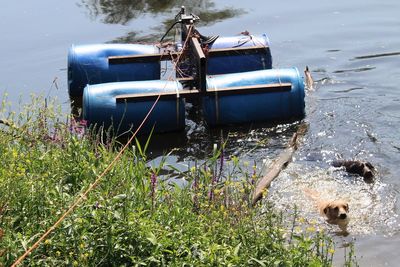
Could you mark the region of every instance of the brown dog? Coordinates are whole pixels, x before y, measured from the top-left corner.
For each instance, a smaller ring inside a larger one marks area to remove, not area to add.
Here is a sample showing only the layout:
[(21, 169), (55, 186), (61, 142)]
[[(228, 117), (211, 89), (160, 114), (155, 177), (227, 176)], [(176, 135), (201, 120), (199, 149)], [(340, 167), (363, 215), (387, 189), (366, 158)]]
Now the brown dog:
[(357, 174), (363, 177), (365, 182), (370, 183), (374, 182), (373, 181), (374, 176), (375, 172), (375, 169), (372, 164), (366, 161), (348, 160), (337, 160), (332, 162), (333, 167), (345, 167), (345, 169), (348, 173)]
[(316, 202), (319, 211), (321, 215), (325, 218), (326, 222), (339, 226), (343, 233), (347, 233), (347, 226), (349, 222), (349, 215), (348, 217), (349, 206), (347, 202), (343, 200), (324, 200), (320, 198), (320, 194), (310, 189), (304, 189), (305, 194), (309, 197)]

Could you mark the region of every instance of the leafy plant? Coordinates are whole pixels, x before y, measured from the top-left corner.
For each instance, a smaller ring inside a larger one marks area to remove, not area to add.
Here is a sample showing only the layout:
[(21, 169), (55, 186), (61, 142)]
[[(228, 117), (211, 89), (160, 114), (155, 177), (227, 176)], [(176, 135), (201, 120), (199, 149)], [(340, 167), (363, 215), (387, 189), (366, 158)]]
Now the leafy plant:
[[(186, 181), (178, 184), (168, 175), (162, 175), (162, 169), (177, 171), (173, 166), (168, 166), (164, 157), (156, 167), (149, 163), (146, 157), (147, 141), (143, 148), (139, 141), (123, 154), (118, 162), (85, 199), (83, 203), (24, 261), (24, 265), (35, 266), (142, 266), (331, 266), (335, 243), (326, 234), (304, 230), (299, 231), (299, 215), (277, 213), (267, 204), (262, 208), (251, 209), (249, 197), (257, 177), (256, 167), (241, 166), (239, 158), (228, 158), (222, 149), (214, 149), (209, 158), (177, 175)], [(115, 157), (119, 147), (118, 140), (87, 130), (85, 122), (80, 122), (62, 114), (54, 103), (44, 103), (35, 98), (33, 104), (24, 108), (19, 115), (7, 112), (3, 104), (2, 120), (10, 123), (0, 126), (0, 259), (0, 266), (9, 266), (37, 240), (89, 186)], [(348, 266), (355, 264), (353, 250), (348, 254)]]

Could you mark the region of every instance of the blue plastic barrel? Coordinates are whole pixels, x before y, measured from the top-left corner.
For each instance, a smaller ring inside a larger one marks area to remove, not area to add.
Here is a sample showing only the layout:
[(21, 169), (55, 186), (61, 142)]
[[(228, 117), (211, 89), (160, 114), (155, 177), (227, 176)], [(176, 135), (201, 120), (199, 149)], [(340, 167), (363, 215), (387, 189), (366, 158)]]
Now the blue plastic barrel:
[(210, 49), (221, 49), (232, 48), (239, 49), (244, 48), (265, 47), (265, 49), (257, 50), (257, 53), (247, 52), (246, 54), (236, 53), (231, 53), (228, 55), (216, 56), (212, 56), (208, 59), (207, 74), (212, 75), (233, 73), (246, 72), (267, 69), (272, 69), (272, 58), (269, 46), (269, 40), (266, 34), (258, 36), (248, 35), (244, 35), (229, 37), (219, 37), (210, 47)]
[(95, 84), (111, 82), (128, 81), (156, 80), (160, 78), (160, 62), (139, 62), (124, 64), (109, 64), (108, 57), (113, 56), (121, 56), (145, 54), (152, 54), (159, 53), (159, 49), (153, 45), (131, 44), (94, 44), (92, 45), (86, 45), (72, 46), (69, 51), (68, 56), (68, 85), (69, 95), (73, 97), (82, 97), (84, 87), (88, 84)]
[[(173, 93), (182, 90), (182, 85), (176, 81), (156, 80), (152, 81), (123, 82), (113, 83), (108, 83), (93, 85), (87, 85), (84, 90), (83, 99), (83, 118), (88, 121), (89, 125), (108, 129), (111, 125), (116, 133), (122, 133), (126, 131), (135, 131), (139, 126), (155, 101), (155, 97), (149, 98), (133, 99), (121, 97), (123, 95), (132, 94), (137, 95), (150, 93), (171, 92)], [(185, 126), (185, 110), (183, 98), (174, 97), (160, 99), (140, 131), (141, 134), (149, 133), (154, 125), (154, 132), (161, 133), (182, 130)]]
[[(226, 125), (242, 123), (279, 121), (293, 119), (303, 118), (305, 114), (304, 85), (303, 79), (299, 74), (297, 68), (291, 68), (287, 69), (273, 69), (233, 74), (220, 75), (213, 77), (208, 77), (207, 82), (208, 89), (217, 92), (203, 96), (203, 111), (205, 119), (210, 126), (221, 125)], [(220, 89), (233, 88), (241, 88), (252, 87), (261, 87), (256, 90), (242, 90), (236, 94), (235, 90), (225, 93)], [(277, 87), (263, 88), (263, 84), (278, 85)]]

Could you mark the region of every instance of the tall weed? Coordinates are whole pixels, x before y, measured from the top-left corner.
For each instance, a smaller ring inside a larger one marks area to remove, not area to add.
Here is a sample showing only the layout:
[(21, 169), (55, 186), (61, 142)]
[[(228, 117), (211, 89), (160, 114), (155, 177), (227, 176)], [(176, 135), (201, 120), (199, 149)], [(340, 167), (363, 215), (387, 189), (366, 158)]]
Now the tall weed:
[[(227, 158), (222, 149), (215, 149), (207, 160), (178, 175), (187, 182), (177, 185), (170, 176), (162, 175), (161, 169), (175, 169), (166, 164), (164, 159), (156, 166), (151, 166), (146, 157), (146, 147), (137, 142), (123, 154), (119, 161), (80, 205), (23, 263), (30, 266), (196, 266), (331, 266), (335, 243), (326, 234), (307, 231), (295, 231), (299, 220), (297, 214), (279, 214), (267, 205), (263, 210), (250, 208), (250, 196), (257, 178), (256, 167), (244, 168), (237, 157)], [(8, 112), (3, 103), (1, 118), (4, 123), (0, 127), (0, 266), (9, 266), (47, 230), (106, 167), (117, 154), (118, 141), (86, 129), (85, 124), (61, 113), (54, 103), (49, 103), (34, 99), (32, 105), (25, 107), (18, 115)]]

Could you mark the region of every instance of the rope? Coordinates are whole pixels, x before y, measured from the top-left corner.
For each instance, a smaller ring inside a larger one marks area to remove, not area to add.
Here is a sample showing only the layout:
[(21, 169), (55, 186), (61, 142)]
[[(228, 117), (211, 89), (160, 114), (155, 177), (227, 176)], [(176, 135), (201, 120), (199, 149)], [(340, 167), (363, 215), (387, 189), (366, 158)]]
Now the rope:
[(180, 111), (180, 102), (179, 87), (179, 83), (180, 85), (179, 81), (176, 80), (175, 83), (176, 81), (176, 89), (175, 87), (176, 93), (176, 124), (179, 125), (180, 114), (179, 109)]
[(215, 109), (216, 119), (216, 123), (219, 123), (219, 102), (218, 93), (218, 89), (215, 83), (212, 79), (208, 79), (209, 84), (210, 82), (210, 88), (211, 86), (214, 90), (215, 94)]
[(276, 74), (278, 79), (279, 85), (282, 86), (281, 75), (280, 77), (280, 72), (279, 68), (277, 69), (276, 70), (277, 74)]
[[(158, 102), (161, 96), (161, 92), (156, 99), (141, 123), (130, 139), (128, 141), (113, 160), (88, 188), (85, 192), (78, 197), (75, 201), (59, 218), (31, 247), (25, 251), (25, 253), (18, 258), (11, 266), (12, 267), (18, 266), (22, 261), (44, 241), (49, 235), (53, 231), (59, 226), (68, 215), (72, 213), (79, 204), (86, 199), (88, 194), (98, 185), (103, 177), (111, 170), (114, 165), (120, 158), (125, 151), (129, 146), (148, 118)], [(187, 37), (184, 43), (183, 48), (185, 48), (192, 31), (192, 27), (190, 27), (188, 33)], [(180, 53), (176, 61), (179, 62), (181, 55)], [(165, 89), (167, 82), (164, 88)]]

